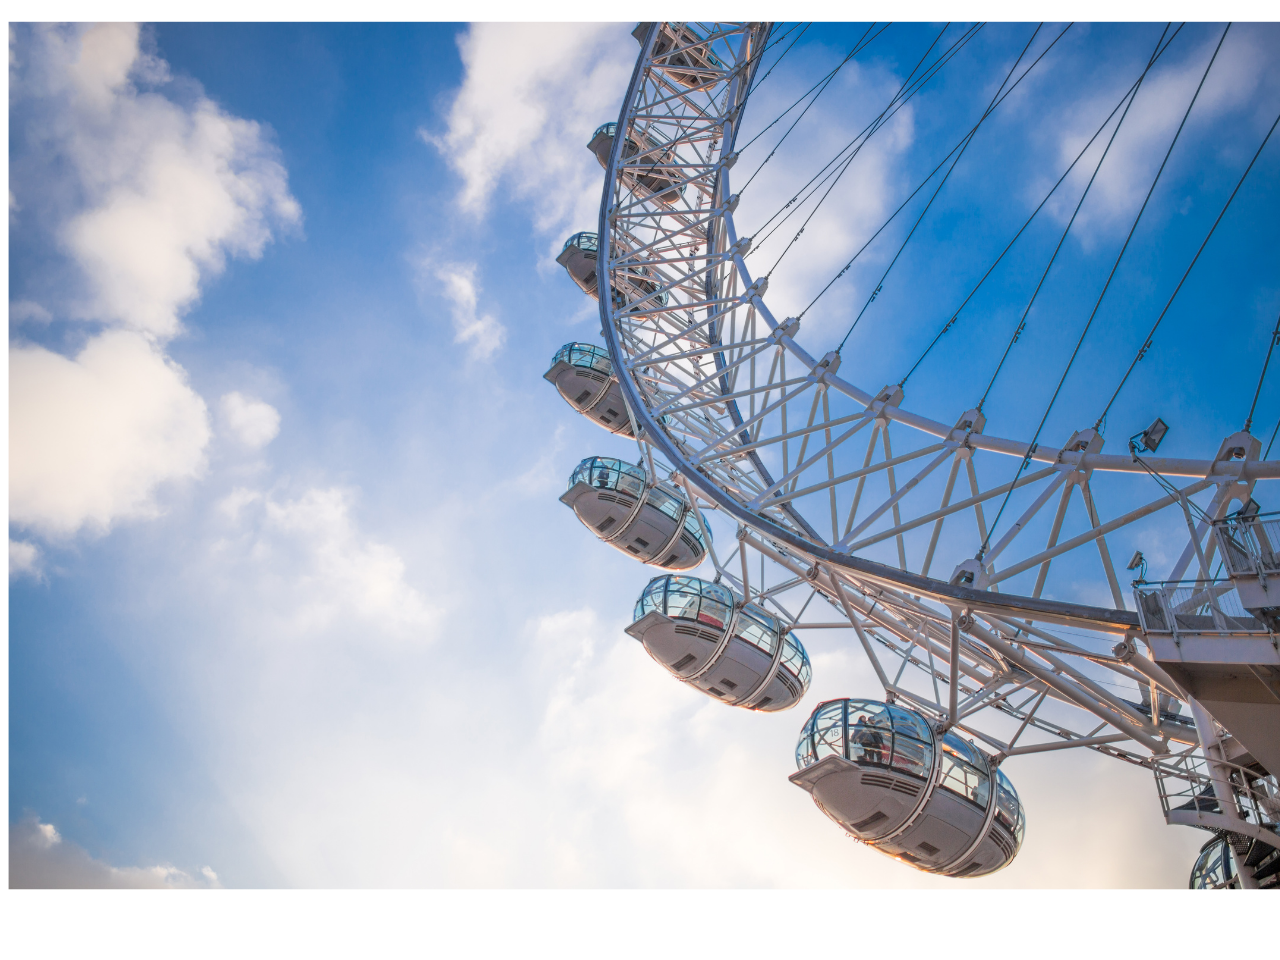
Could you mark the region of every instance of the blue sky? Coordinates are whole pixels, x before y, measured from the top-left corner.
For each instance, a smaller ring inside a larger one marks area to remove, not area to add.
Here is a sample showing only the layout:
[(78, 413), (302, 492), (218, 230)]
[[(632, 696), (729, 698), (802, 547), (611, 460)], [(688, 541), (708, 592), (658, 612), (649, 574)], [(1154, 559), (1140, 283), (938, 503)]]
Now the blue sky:
[[(597, 313), (552, 260), (569, 232), (594, 228), (603, 172), (584, 146), (598, 123), (615, 118), (637, 49), (625, 26), (184, 25), (14, 29), (10, 89), (10, 857), (32, 876), (116, 885), (335, 886), (948, 886), (842, 839), (786, 779), (796, 732), (819, 699), (874, 693), (874, 675), (843, 635), (810, 639), (816, 683), (800, 708), (777, 716), (726, 710), (669, 680), (621, 630), (649, 573), (595, 542), (555, 500), (574, 465), (588, 454), (634, 456), (634, 448), (575, 417), (541, 376), (562, 342), (598, 339)], [(848, 377), (870, 388), (896, 379), (1145, 63), (1162, 25), (1074, 27), (982, 130), (850, 342)], [(1111, 451), (1159, 413), (1174, 426), (1162, 454), (1205, 456), (1244, 419), (1279, 305), (1280, 146), (1270, 144), (1112, 415)], [(1061, 438), (1092, 419), (1280, 108), (1276, 28), (1234, 26), (1046, 433)], [(1099, 183), (990, 402), (991, 432), (1022, 436), (1033, 427), (1222, 28), (1191, 24), (1151, 74)], [(1029, 809), (1028, 842), (1016, 862), (980, 886), (1182, 886), (1200, 837), (1164, 824), (1146, 773), (1087, 754), (1022, 758), (1007, 768)], [(973, 121), (1034, 26), (990, 26), (877, 138), (774, 278), (769, 300), (779, 317), (804, 304)], [(738, 223), (748, 232), (890, 96), (940, 25), (894, 25), (841, 75), (744, 197)], [(1008, 333), (1071, 208), (1053, 205), (910, 383), (907, 406), (941, 419), (958, 413)], [(866, 25), (814, 27), (751, 101), (748, 136), (832, 67)], [(815, 354), (833, 348), (903, 236), (889, 232), (807, 317), (802, 339)], [(1267, 436), (1280, 413), (1274, 381), (1263, 392), (1255, 433)], [(740, 160), (740, 183), (764, 156)]]

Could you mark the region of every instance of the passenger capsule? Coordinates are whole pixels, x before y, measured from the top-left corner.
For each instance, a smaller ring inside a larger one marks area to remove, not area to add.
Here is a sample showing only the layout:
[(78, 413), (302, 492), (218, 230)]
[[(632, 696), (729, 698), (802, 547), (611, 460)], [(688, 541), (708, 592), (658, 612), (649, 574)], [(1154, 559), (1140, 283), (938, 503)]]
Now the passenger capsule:
[(565, 243), (561, 253), (557, 256), (557, 262), (563, 266), (577, 285), (586, 293), (598, 299), (597, 261), (598, 257), (598, 237), (595, 233), (583, 231), (572, 235)]
[[(642, 188), (641, 192), (666, 205), (674, 204), (683, 193), (684, 188), (674, 186), (681, 178), (662, 167), (675, 163), (674, 152), (669, 148), (664, 149), (647, 138), (642, 137), (640, 143), (628, 136), (623, 147), (622, 160), (629, 160), (644, 152), (643, 161), (648, 161), (645, 166), (628, 168), (628, 179)], [(607, 167), (617, 130), (617, 122), (602, 124), (594, 133), (587, 146), (596, 156), (602, 167)]]
[(956, 877), (978, 877), (999, 870), (1014, 859), (1023, 841), (1025, 816), (1014, 787), (981, 751), (951, 731), (939, 737), (922, 715), (899, 706), (871, 700), (841, 699), (820, 703), (802, 730), (796, 753), (798, 772), (788, 779), (811, 793), (819, 809), (854, 838), (926, 872)]
[(608, 352), (598, 346), (582, 343), (568, 343), (557, 352), (544, 378), (555, 385), (560, 394), (574, 409), (611, 432), (629, 438), (634, 435), (617, 377), (613, 375), (612, 364)]
[(636, 605), (633, 624), (625, 631), (642, 642), (651, 656), (682, 681), (730, 705), (771, 712), (793, 707), (808, 690), (812, 670), (805, 649), (783, 623), (755, 604), (746, 602), (725, 586), (688, 576), (668, 575), (652, 579)]
[[(1233, 889), (1242, 887), (1237, 855), (1225, 835), (1217, 834), (1202, 846), (1189, 880), (1189, 889)], [(1241, 838), (1241, 854), (1259, 889), (1280, 889), (1280, 849), (1257, 839)]]
[(641, 467), (614, 458), (590, 457), (581, 462), (571, 476), (568, 489), (560, 498), (593, 533), (605, 542), (648, 564), (672, 570), (686, 570), (697, 566), (706, 555), (706, 546), (699, 520), (681, 491), (666, 483), (648, 485), (646, 471)]
[[(614, 305), (620, 309), (630, 301), (629, 311), (634, 312), (666, 306), (670, 297), (647, 266), (617, 271), (613, 278), (616, 286), (625, 289), (630, 297), (624, 297), (623, 290), (614, 289)], [(567, 240), (557, 260), (580, 288), (594, 298), (599, 299), (596, 267), (598, 256), (598, 234), (583, 231), (575, 234)]]
[[(723, 70), (722, 64), (710, 51), (703, 37), (685, 23), (659, 23), (659, 33), (652, 48), (652, 57), (666, 66), (665, 75), (683, 86), (692, 87), (700, 85), (714, 78), (714, 74)], [(637, 25), (633, 31), (633, 35), (642, 45), (650, 25), (648, 21)], [(669, 56), (665, 56), (672, 51), (679, 51)], [(673, 69), (683, 67), (688, 70)]]

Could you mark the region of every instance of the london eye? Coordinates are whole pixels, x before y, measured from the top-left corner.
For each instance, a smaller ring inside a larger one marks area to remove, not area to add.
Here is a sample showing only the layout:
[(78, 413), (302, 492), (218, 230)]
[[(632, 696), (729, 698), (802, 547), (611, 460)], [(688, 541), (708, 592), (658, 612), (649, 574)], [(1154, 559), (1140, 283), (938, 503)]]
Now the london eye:
[[(1019, 756), (1086, 749), (1147, 770), (1167, 824), (1205, 830), (1206, 842), (1187, 880), (1192, 887), (1280, 886), (1280, 513), (1271, 513), (1280, 467), (1256, 410), (1279, 331), (1232, 359), (1218, 354), (1187, 375), (1243, 379), (1254, 401), (1240, 429), (1206, 434), (1207, 417), (1128, 422), (1139, 363), (1162, 347), (1162, 329), (1206, 248), (1256, 215), (1242, 198), (1275, 139), (1276, 116), (1245, 152), (1223, 158), (1223, 185), (1191, 244), (1168, 249), (1172, 282), (1150, 279), (1154, 309), (1135, 311), (1136, 340), (1115, 349), (1118, 376), (1093, 376), (1086, 391), (1068, 387), (1132, 270), (1169, 161), (1177, 157), (1206, 81), (1222, 64), (1231, 28), (1218, 28), (1196, 70), (1200, 85), (1176, 107), (1183, 123), (1158, 145), (1142, 203), (1112, 251), (1059, 355), (1034, 360), (1045, 396), (1026, 397), (1027, 416), (1001, 416), (991, 389), (1026, 359), (1018, 343), (1051, 296), (1061, 254), (1122, 129), (1143, 111), (1144, 85), (1170, 49), (1189, 42), (1180, 25), (1149, 25), (1128, 90), (1089, 116), (1090, 132), (1046, 177), (1020, 217), (992, 228), (1004, 232), (958, 302), (940, 302), (914, 364), (869, 381), (864, 318), (878, 297), (892, 297), (895, 266), (912, 258), (911, 240), (958, 167), (978, 162), (1000, 177), (999, 158), (980, 160), (985, 124), (1054, 62), (1050, 54), (1071, 28), (1025, 25), (966, 117), (950, 117), (953, 144), (882, 224), (781, 316), (769, 307), (780, 264), (805, 257), (805, 229), (898, 114), (955, 61), (985, 25), (942, 27), (898, 88), (869, 108), (867, 125), (828, 155), (786, 160), (786, 202), (770, 206), (751, 190), (839, 70), (872, 46), (888, 25), (867, 26), (838, 68), (773, 116), (752, 116), (757, 91), (804, 33), (804, 24), (640, 23), (638, 57), (616, 121), (602, 122), (587, 145), (605, 170), (598, 224), (569, 237), (558, 259), (578, 288), (598, 301), (601, 341), (561, 346), (545, 375), (570, 406), (632, 449), (625, 457), (584, 455), (561, 499), (600, 540), (651, 567), (627, 631), (673, 677), (727, 706), (774, 713), (801, 703), (814, 671), (801, 638), (809, 631), (843, 631), (872, 667), (880, 687), (820, 703), (797, 725), (796, 771), (790, 778), (843, 833), (913, 868), (954, 878), (983, 877), (1011, 863), (1034, 824), (1015, 789)], [(993, 274), (1017, 273), (1020, 298), (983, 362), (955, 352)], [(863, 279), (844, 339), (806, 336), (820, 307), (850, 285), (850, 270)], [(912, 409), (913, 388), (925, 377), (945, 381), (953, 410)], [(1035, 231), (1046, 232), (1045, 255), (1018, 259)], [(1194, 456), (1159, 455), (1173, 430)]]

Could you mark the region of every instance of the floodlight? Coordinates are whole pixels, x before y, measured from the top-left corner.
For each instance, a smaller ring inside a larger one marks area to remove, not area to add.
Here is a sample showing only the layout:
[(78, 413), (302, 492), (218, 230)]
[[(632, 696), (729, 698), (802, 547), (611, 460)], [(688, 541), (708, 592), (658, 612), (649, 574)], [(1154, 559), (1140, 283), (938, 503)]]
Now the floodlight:
[(1137, 569), (1143, 564), (1144, 560), (1142, 552), (1140, 551), (1136, 551), (1126, 569), (1130, 571)]
[(1168, 425), (1159, 417), (1141, 434), (1142, 447), (1154, 453), (1169, 429)]

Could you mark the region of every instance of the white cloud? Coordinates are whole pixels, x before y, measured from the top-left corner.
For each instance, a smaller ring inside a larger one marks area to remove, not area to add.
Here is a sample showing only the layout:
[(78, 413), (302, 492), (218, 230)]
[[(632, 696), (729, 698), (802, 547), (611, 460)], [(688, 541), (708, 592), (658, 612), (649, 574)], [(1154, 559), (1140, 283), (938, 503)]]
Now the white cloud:
[[(218, 547), (226, 565), (217, 573), (220, 588), (234, 595), (237, 607), (274, 623), (273, 630), (286, 636), (306, 639), (331, 630), (366, 640), (375, 635), (398, 641), (423, 642), (435, 637), (440, 612), (405, 580), (406, 565), (396, 549), (363, 535), (352, 516), (353, 492), (338, 488), (308, 488), (293, 499), (238, 487), (219, 503), (222, 512), (238, 529)], [(246, 583), (244, 571), (253, 571)]]
[[(1196, 90), (1221, 35), (1221, 27), (1213, 27), (1200, 42), (1180, 50), (1185, 38), (1180, 38), (1145, 79), (1075, 224), (1087, 244), (1098, 230), (1126, 229), (1141, 203)], [(1280, 76), (1270, 52), (1278, 37), (1272, 25), (1238, 24), (1232, 26), (1199, 95), (1161, 181), (1167, 189), (1179, 163), (1195, 156), (1194, 148), (1206, 128), (1226, 115), (1259, 110), (1258, 87), (1280, 87)], [(1066, 121), (1055, 121), (1053, 129), (1059, 157), (1052, 165), (1062, 169), (1073, 160), (1120, 97), (1122, 87), (1092, 94), (1070, 110)], [(1062, 224), (1067, 221), (1110, 136), (1113, 126), (1097, 139), (1047, 207)], [(1261, 115), (1239, 119), (1243, 130), (1259, 126)], [(1031, 190), (1037, 201), (1052, 180), (1040, 180)], [(1274, 116), (1267, 114), (1258, 136)], [(1120, 80), (1122, 86), (1132, 82), (1132, 76)]]
[[(137, 25), (108, 24), (89, 27), (34, 27), (14, 78), (15, 98), (39, 109), (26, 136), (40, 141), (69, 171), (73, 182), (61, 186), (81, 194), (81, 208), (58, 227), (59, 238), (87, 280), (83, 300), (72, 308), (83, 319), (120, 324), (164, 340), (179, 332), (181, 314), (197, 300), (201, 279), (222, 272), (227, 255), (259, 258), (274, 226), (300, 223), (300, 208), (288, 191), (286, 171), (259, 124), (231, 116), (203, 95), (184, 105), (138, 85), (162, 83), (169, 78), (165, 62), (140, 50)], [(16, 184), (19, 203), (27, 191), (47, 189), (46, 180)]]
[[(751, 183), (746, 184), (785, 132), (793, 114), (744, 150), (731, 175), (731, 189), (743, 195), (735, 219), (739, 234), (756, 238), (748, 263), (755, 277), (767, 273), (803, 225), (805, 230), (770, 279), (768, 302), (776, 318), (798, 314), (874, 233), (906, 193), (902, 159), (914, 141), (914, 105), (906, 104), (864, 144), (825, 200), (820, 199), (833, 181), (825, 181), (811, 200), (782, 224), (781, 217), (761, 230), (761, 226), (780, 209), (892, 99), (902, 80), (879, 66), (867, 67), (855, 61), (846, 64), (836, 79)], [(907, 211), (862, 254), (853, 268), (805, 318), (801, 338), (817, 356), (832, 347), (865, 298), (907, 229)], [(813, 79), (784, 72), (775, 75), (750, 99), (740, 144), (744, 145), (809, 87)], [(822, 202), (809, 224), (803, 224), (818, 201)]]
[(70, 535), (86, 524), (104, 531), (114, 518), (156, 516), (155, 489), (162, 482), (199, 476), (204, 466), (203, 450), (210, 436), (204, 402), (188, 385), (185, 372), (138, 333), (114, 329), (92, 338), (78, 355), (70, 359), (38, 346), (14, 346), (10, 352), (10, 520), (48, 535)]
[(36, 816), (28, 816), (10, 826), (9, 863), (9, 886), (16, 889), (171, 889), (220, 887), (216, 873), (206, 865), (197, 877), (168, 864), (145, 867), (116, 867), (94, 858), (83, 848), (63, 838), (52, 824), (42, 823)]
[(603, 173), (586, 145), (597, 125), (615, 119), (638, 50), (626, 24), (475, 24), (458, 39), (466, 77), (449, 110), (447, 130), (439, 136), (423, 131), (423, 139), (437, 147), (464, 180), (459, 205), (476, 214), (482, 213), (499, 184), (505, 180), (514, 194), (529, 203), (537, 233), (553, 237), (554, 254), (565, 235), (579, 229), (595, 228)]
[[(107, 326), (70, 359), (38, 345), (11, 349), (11, 517), (44, 533), (71, 534), (86, 524), (104, 530), (114, 518), (155, 516), (155, 488), (163, 482), (200, 475), (209, 430), (204, 402), (190, 387), (184, 370), (163, 353), (163, 343), (181, 331), (180, 317), (197, 301), (202, 281), (223, 271), (228, 256), (259, 258), (275, 227), (294, 227), (302, 218), (277, 151), (258, 124), (229, 115), (189, 84), (176, 100), (150, 88), (169, 81), (168, 65), (142, 48), (136, 24), (18, 28), (11, 49), (11, 90), (17, 150), (11, 171), (11, 206), (55, 238), (83, 282), (78, 289), (64, 282), (49, 284), (62, 291), (63, 303), (21, 301), (13, 306), (16, 319), (70, 318)], [(249, 446), (265, 444), (275, 432), (264, 404), (240, 409), (232, 428)]]
[(32, 322), (47, 323), (53, 319), (52, 313), (40, 304), (30, 300), (20, 300), (11, 303), (9, 315), (11, 323)]
[(39, 578), (41, 574), (39, 562), (39, 550), (35, 545), (28, 542), (9, 539), (9, 578), (25, 575)]
[(278, 411), (268, 403), (234, 391), (222, 396), (220, 406), (223, 419), (231, 434), (242, 444), (252, 449), (264, 448), (279, 432), (280, 416)]
[(420, 283), (429, 283), (432, 278), (441, 285), (439, 292), (451, 302), (451, 318), (455, 333), (453, 342), (468, 345), (468, 353), (472, 360), (485, 360), (494, 354), (506, 340), (507, 332), (506, 327), (488, 313), (478, 313), (478, 290), (475, 276), (477, 264), (445, 264), (433, 267), (425, 260), (419, 264)]
[[(728, 708), (674, 681), (614, 620), (586, 607), (533, 616), (518, 633), (525, 653), (506, 671), (490, 657), (480, 664), (452, 659), (405, 661), (375, 680), (307, 678), (314, 686), (302, 688), (295, 662), (271, 667), (276, 681), (243, 708), (254, 719), (220, 749), (228, 758), (219, 777), (238, 808), (254, 810), (254, 836), (294, 886), (628, 887), (863, 887), (958, 889), (958, 882), (924, 874), (846, 839), (816, 808), (808, 795), (788, 782), (798, 728), (819, 700), (873, 690), (876, 679), (854, 643), (814, 637), (815, 687), (800, 707), (773, 716)], [(1149, 777), (1096, 754), (1010, 760), (1006, 769), (1028, 806), (1031, 822), (1026, 845), (1009, 869), (962, 887), (1175, 886), (1187, 876), (1199, 838), (1191, 831), (1166, 828), (1155, 811)], [(1101, 801), (1124, 808), (1109, 820), (1092, 814)], [(330, 714), (338, 689), (347, 697), (340, 724)], [(292, 694), (283, 708), (274, 693), (286, 677)]]

